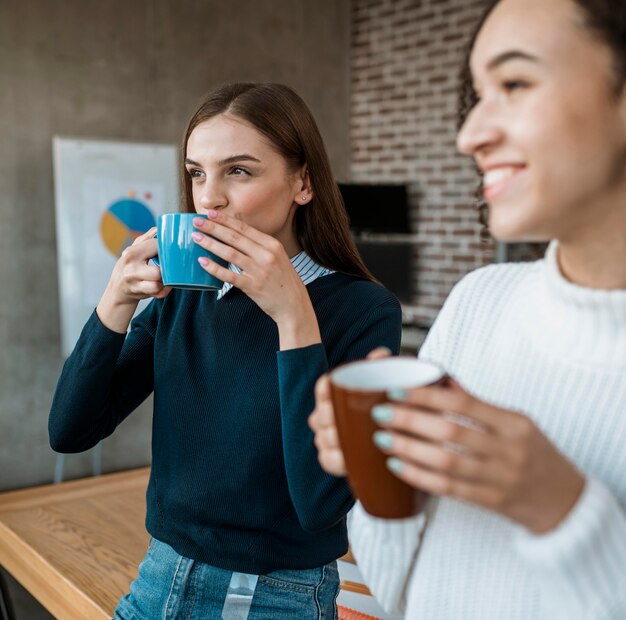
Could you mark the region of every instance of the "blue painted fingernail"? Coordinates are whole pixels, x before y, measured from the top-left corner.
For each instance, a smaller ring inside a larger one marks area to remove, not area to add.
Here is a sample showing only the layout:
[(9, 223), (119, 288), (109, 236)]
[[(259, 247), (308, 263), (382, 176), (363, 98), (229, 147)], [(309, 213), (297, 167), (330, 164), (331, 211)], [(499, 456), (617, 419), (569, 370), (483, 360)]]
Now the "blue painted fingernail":
[(392, 472), (400, 474), (404, 472), (405, 466), (403, 462), (393, 456), (392, 458), (387, 459), (386, 464), (387, 466)]
[(402, 389), (392, 389), (387, 392), (387, 396), (391, 399), (394, 400), (406, 400), (408, 393), (406, 390)]
[(394, 414), (392, 409), (388, 406), (384, 405), (377, 405), (372, 408), (371, 413), (372, 418), (376, 421), (382, 423), (390, 422), (393, 418)]
[(378, 431), (374, 433), (373, 438), (374, 443), (382, 450), (388, 450), (392, 448), (393, 444), (393, 439), (390, 433), (383, 431)]
[(192, 239), (197, 242), (202, 241), (203, 236), (201, 233), (197, 232), (193, 232), (191, 235)]

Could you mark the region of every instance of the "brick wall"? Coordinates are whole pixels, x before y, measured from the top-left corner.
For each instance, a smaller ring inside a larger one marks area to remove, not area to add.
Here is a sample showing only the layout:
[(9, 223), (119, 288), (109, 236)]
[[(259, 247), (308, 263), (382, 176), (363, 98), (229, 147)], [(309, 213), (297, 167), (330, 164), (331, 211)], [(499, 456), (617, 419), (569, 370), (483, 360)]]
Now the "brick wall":
[(413, 272), (413, 303), (405, 305), (405, 320), (427, 325), (431, 323), (453, 285), (467, 272), (493, 260), (493, 243), (481, 243), (477, 215), (472, 203), (476, 179), (470, 159), (457, 155), (455, 145), (456, 123), (456, 99), (458, 72), (467, 40), (485, 4), (484, 0), (352, 0), (351, 117), (351, 180), (355, 182), (399, 182), (408, 184), (411, 207), (412, 240), (414, 245)]

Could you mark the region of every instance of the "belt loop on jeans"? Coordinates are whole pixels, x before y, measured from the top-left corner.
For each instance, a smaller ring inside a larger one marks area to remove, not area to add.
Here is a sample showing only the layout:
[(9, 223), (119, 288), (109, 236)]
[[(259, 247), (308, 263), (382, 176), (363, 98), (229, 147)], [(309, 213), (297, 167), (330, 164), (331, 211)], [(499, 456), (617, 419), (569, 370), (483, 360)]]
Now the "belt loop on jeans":
[(221, 620), (247, 620), (251, 606), (258, 579), (258, 575), (234, 572), (233, 571), (221, 615)]

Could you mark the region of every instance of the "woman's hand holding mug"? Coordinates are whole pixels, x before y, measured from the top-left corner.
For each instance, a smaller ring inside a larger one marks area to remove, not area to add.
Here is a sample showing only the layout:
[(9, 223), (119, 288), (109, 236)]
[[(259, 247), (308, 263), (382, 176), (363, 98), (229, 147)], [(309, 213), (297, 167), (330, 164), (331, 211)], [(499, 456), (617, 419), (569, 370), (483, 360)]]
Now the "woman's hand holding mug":
[(197, 218), (193, 221), (199, 232), (194, 234), (194, 240), (204, 248), (238, 267), (243, 272), (239, 274), (208, 259), (201, 260), (204, 269), (224, 282), (228, 282), (246, 294), (267, 314), (275, 321), (279, 329), (280, 345), (281, 349), (301, 347), (321, 342), (317, 319), (307, 290), (291, 262), (282, 243), (275, 238), (258, 230), (239, 219), (220, 211), (208, 210), (208, 219)]
[[(376, 434), (376, 444), (390, 457), (388, 465), (400, 479), (417, 489), (433, 494), (452, 497), (478, 505), (510, 518), (538, 534), (552, 530), (565, 518), (577, 501), (584, 487), (585, 478), (527, 416), (490, 405), (470, 395), (452, 380), (447, 387), (434, 386), (420, 388), (393, 395), (395, 400), (374, 409), (374, 418), (385, 430)], [(316, 387), (316, 406), (308, 422), (314, 433), (320, 463), (327, 472), (339, 476), (346, 474), (345, 464), (339, 443), (330, 393), (328, 376), (318, 379)]]
[(584, 477), (556, 448), (531, 419), (523, 414), (495, 407), (470, 395), (455, 382), (451, 382), (451, 388), (427, 387), (398, 394), (395, 402), (375, 411), (375, 419), (388, 430), (377, 436), (377, 443), (391, 458), (389, 465), (402, 480), (415, 487), (434, 494), (453, 497), (484, 507), (516, 521), (536, 533), (545, 533), (558, 525), (574, 506), (584, 487)]
[(149, 230), (135, 239), (132, 245), (124, 250), (115, 265), (104, 293), (97, 307), (97, 315), (106, 327), (119, 333), (125, 333), (140, 300), (151, 297), (163, 298), (170, 292), (170, 288), (164, 286), (161, 277), (161, 270), (148, 261), (157, 254), (157, 241), (154, 237), (156, 230), (156, 226)]
[[(323, 375), (317, 382), (315, 388), (315, 408), (308, 420), (309, 425), (315, 434), (314, 442), (318, 452), (318, 458), (322, 467), (326, 472), (336, 476), (343, 476), (347, 474), (344, 457), (340, 445), (335, 420), (330, 388), (330, 381), (328, 375)], [(380, 359), (391, 356), (388, 349), (381, 347), (374, 350), (368, 354), (367, 359)]]

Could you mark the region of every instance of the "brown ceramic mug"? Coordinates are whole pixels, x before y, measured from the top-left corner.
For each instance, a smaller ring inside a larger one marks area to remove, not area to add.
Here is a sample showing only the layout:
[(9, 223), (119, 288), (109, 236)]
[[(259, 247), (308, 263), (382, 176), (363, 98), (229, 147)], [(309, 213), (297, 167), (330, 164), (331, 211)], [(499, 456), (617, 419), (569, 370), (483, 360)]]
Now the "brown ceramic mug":
[(386, 466), (387, 456), (373, 444), (373, 434), (381, 428), (371, 417), (372, 406), (389, 401), (387, 391), (397, 389), (409, 389), (444, 383), (447, 375), (439, 366), (413, 357), (400, 356), (371, 360), (363, 360), (342, 365), (330, 373), (331, 396), (333, 404), (340, 445), (344, 455), (349, 483), (355, 496), (359, 499), (367, 512), (374, 516), (384, 518), (406, 518), (419, 513), (428, 497), (426, 493), (416, 490), (392, 474)]

